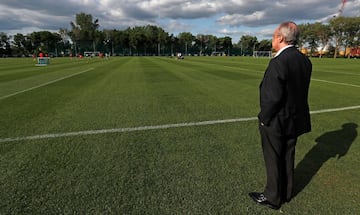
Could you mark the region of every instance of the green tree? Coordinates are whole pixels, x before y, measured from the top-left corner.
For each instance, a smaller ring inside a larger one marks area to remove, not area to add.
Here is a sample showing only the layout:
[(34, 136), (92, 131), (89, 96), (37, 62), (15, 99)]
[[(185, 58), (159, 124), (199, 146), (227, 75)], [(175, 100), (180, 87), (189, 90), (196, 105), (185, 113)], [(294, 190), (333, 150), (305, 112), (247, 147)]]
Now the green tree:
[(196, 37), (195, 41), (196, 43), (196, 47), (197, 45), (199, 55), (202, 56), (204, 53), (205, 48), (207, 40), (207, 36), (202, 34), (198, 34)]
[[(189, 32), (184, 32), (176, 36), (165, 31), (160, 27), (151, 25), (134, 27), (123, 30), (98, 30), (99, 26), (99, 19), (93, 20), (92, 15), (83, 13), (76, 14), (75, 21), (70, 23), (72, 30), (60, 29), (58, 33), (53, 33), (46, 31), (34, 32), (28, 35), (16, 34), (10, 43), (9, 38), (5, 33), (0, 33), (0, 50), (1, 54), (12, 52), (17, 55), (28, 55), (39, 51), (39, 47), (43, 52), (59, 52), (64, 53), (70, 50), (70, 42), (72, 42), (72, 48), (77, 53), (88, 50), (97, 50), (105, 52), (128, 54), (163, 55), (169, 52), (172, 56), (176, 52), (183, 52), (185, 55), (190, 54), (210, 55), (215, 51), (221, 51), (229, 54), (252, 55), (254, 50), (266, 51), (271, 49), (271, 40), (264, 40), (259, 42), (255, 36), (243, 35), (237, 44), (232, 44), (231, 37), (224, 37), (218, 38), (213, 35), (208, 35), (200, 34), (195, 37)], [(319, 48), (329, 46), (334, 48), (334, 57), (336, 57), (340, 47), (345, 48), (356, 47), (360, 45), (360, 17), (340, 17), (330, 20), (330, 24), (317, 23), (299, 24), (301, 35), (298, 43), (300, 47), (309, 47), (312, 54), (318, 53)]]
[(183, 32), (181, 33), (180, 33), (178, 37), (179, 39), (180, 45), (185, 48), (181, 50), (186, 54), (184, 55), (188, 55), (189, 48), (192, 46), (192, 42), (196, 39), (195, 38), (190, 32)]
[(2, 32), (0, 32), (0, 56), (9, 55), (11, 52), (10, 42), (10, 38), (6, 33)]
[(301, 48), (306, 46), (310, 48), (310, 55), (315, 55), (317, 52), (319, 45), (319, 39), (317, 35), (316, 30), (314, 27), (314, 24), (306, 23), (308, 24), (299, 25), (300, 31), (299, 45)]
[(241, 55), (253, 55), (253, 51), (255, 50), (256, 46), (258, 43), (257, 37), (248, 35), (243, 35), (245, 36), (242, 36), (238, 43), (238, 44), (241, 48)]
[(26, 38), (23, 34), (19, 33), (15, 35), (14, 34), (13, 40), (14, 54), (15, 52), (18, 56), (19, 54), (21, 55), (25, 55), (26, 53), (26, 48), (25, 50), (26, 42)]
[(116, 35), (117, 37), (117, 30), (113, 29), (115, 30), (104, 30), (105, 38), (104, 43), (106, 47), (106, 52), (109, 52), (113, 54), (115, 53), (115, 47), (117, 44)]
[(136, 27), (135, 27), (130, 30), (129, 39), (130, 45), (132, 49), (136, 50), (137, 54), (138, 55), (142, 54), (141, 53), (146, 55), (146, 43), (147, 41), (144, 29), (144, 27), (140, 27), (138, 26)]
[(298, 45), (300, 48), (304, 48), (305, 44), (306, 46), (307, 29), (307, 25), (309, 24), (299, 24), (298, 26), (300, 33), (300, 37), (298, 39)]
[(59, 47), (59, 52), (63, 54), (64, 55), (70, 54), (73, 51), (71, 51), (70, 34), (69, 30), (64, 28), (60, 28), (58, 34), (60, 35), (61, 39), (61, 40), (57, 45), (58, 49)]
[(158, 55), (161, 55), (161, 51), (162, 49), (164, 53), (166, 43), (167, 41), (168, 36), (169, 38), (169, 34), (163, 29), (159, 27), (158, 30), (157, 35), (157, 39), (156, 41), (158, 45)]
[(166, 43), (169, 44), (170, 48), (170, 55), (173, 56), (175, 55), (175, 50), (180, 50), (180, 45), (178, 37), (177, 37), (172, 34), (168, 36), (166, 40), (167, 40)]
[(318, 47), (319, 55), (320, 59), (324, 53), (325, 50), (328, 49), (330, 37), (331, 37), (331, 30), (329, 25), (326, 25), (318, 22), (311, 25), (312, 32), (316, 43), (319, 48)]
[(219, 45), (219, 41), (218, 38), (212, 35), (206, 35), (200, 34), (198, 35), (197, 35), (195, 40), (195, 44), (197, 48), (197, 52), (201, 55), (211, 55), (212, 53), (213, 52), (217, 50), (217, 45)]
[(126, 55), (132, 55), (132, 51), (130, 39), (130, 35), (132, 34), (132, 29), (130, 27), (123, 31), (123, 34), (119, 35), (120, 36), (119, 39), (124, 48), (123, 50), (123, 54)]
[[(360, 34), (360, 17), (348, 17), (344, 19), (344, 38), (343, 36), (344, 42), (345, 50), (349, 48), (359, 46)], [(347, 56), (350, 57), (350, 55)]]
[(62, 41), (61, 35), (57, 33), (53, 33), (48, 31), (40, 31), (38, 32), (34, 32), (29, 35), (33, 48), (32, 53), (36, 53), (36, 54), (41, 51), (47, 53), (53, 52), (54, 53), (56, 52), (58, 43)]
[(344, 17), (338, 17), (333, 19), (329, 22), (333, 36), (333, 38), (335, 46), (334, 58), (336, 58), (338, 54), (339, 50), (340, 47), (345, 44), (345, 40), (346, 22), (346, 18)]
[(71, 29), (70, 36), (73, 41), (74, 41), (75, 45), (75, 52), (77, 52), (77, 46), (78, 44), (81, 51), (92, 48), (94, 52), (95, 51), (96, 43), (97, 30), (99, 26), (99, 22), (97, 18), (94, 22), (91, 14), (79, 13), (80, 14), (76, 14), (75, 22), (70, 22), (71, 26), (72, 30)]
[(150, 25), (146, 25), (148, 26), (145, 26), (143, 30), (144, 30), (145, 38), (146, 36), (145, 48), (148, 48), (150, 53), (154, 53), (154, 50), (156, 50), (159, 43), (158, 40), (159, 40), (158, 36), (159, 34), (159, 30), (157, 26)]
[(219, 44), (220, 48), (219, 46), (219, 51), (223, 51), (224, 52), (229, 56), (232, 48), (233, 47), (232, 42), (232, 41), (231, 37), (225, 36), (227, 37), (219, 38), (218, 37)]
[(264, 39), (266, 40), (262, 40), (258, 43), (257, 50), (260, 51), (271, 51), (272, 47), (272, 40), (268, 40)]

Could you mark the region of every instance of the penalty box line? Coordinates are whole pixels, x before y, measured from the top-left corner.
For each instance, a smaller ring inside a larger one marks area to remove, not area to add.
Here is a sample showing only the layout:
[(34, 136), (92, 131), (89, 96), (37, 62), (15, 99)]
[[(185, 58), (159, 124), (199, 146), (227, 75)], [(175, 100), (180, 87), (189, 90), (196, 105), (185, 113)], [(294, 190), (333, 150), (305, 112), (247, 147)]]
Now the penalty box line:
[[(170, 124), (159, 125), (149, 126), (134, 127), (124, 128), (106, 129), (98, 130), (93, 130), (73, 132), (63, 133), (59, 133), (39, 135), (29, 136), (24, 137), (6, 138), (0, 139), (0, 143), (13, 142), (17, 141), (32, 140), (47, 139), (64, 137), (79, 136), (83, 136), (99, 134), (116, 133), (121, 133), (138, 131), (155, 130), (160, 130), (164, 129), (186, 127), (199, 126), (220, 124), (240, 122), (253, 121), (257, 120), (257, 117), (250, 117), (246, 118), (229, 119), (221, 120), (206, 121)], [(309, 112), (312, 114), (316, 114), (335, 112), (350, 110), (360, 109), (360, 105), (356, 106), (353, 106), (338, 108), (318, 110)]]
[(33, 90), (38, 88), (52, 84), (56, 82), (61, 81), (65, 79), (71, 78), (71, 77), (85, 73), (90, 71), (94, 69), (95, 68), (90, 68), (83, 71), (76, 73), (60, 78), (44, 83), (33, 87), (16, 92), (11, 94), (0, 97), (0, 100), (2, 100), (19, 94)]

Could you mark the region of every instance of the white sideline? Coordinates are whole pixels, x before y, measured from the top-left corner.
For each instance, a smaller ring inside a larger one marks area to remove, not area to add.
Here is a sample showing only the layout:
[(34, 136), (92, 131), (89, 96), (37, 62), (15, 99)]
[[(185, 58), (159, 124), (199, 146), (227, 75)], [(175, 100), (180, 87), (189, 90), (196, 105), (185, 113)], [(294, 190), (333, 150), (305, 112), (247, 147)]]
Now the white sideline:
[(76, 73), (60, 78), (44, 83), (33, 87), (16, 92), (11, 94), (0, 97), (0, 100), (14, 96), (22, 93), (36, 89), (44, 86), (49, 85), (56, 82), (69, 78), (73, 77), (74, 76), (79, 75), (83, 73), (88, 72), (94, 69), (95, 68), (89, 68), (89, 69)]
[[(339, 85), (355, 87), (360, 87), (360, 85), (356, 85), (347, 83), (338, 82), (323, 80), (321, 79), (311, 78), (312, 81), (315, 81), (327, 83)], [(263, 74), (265, 73), (260, 71), (256, 71), (249, 69), (237, 68), (237, 70), (249, 71)], [(341, 74), (357, 75), (359, 74), (347, 73), (340, 73), (332, 72), (330, 73)], [(230, 68), (234, 68), (236, 67), (228, 66), (223, 66), (226, 67)]]
[(340, 85), (349, 86), (356, 87), (360, 87), (360, 85), (349, 84), (347, 83), (337, 82), (324, 80), (320, 79), (316, 79), (312, 78), (311, 80), (315, 81), (328, 83)]
[[(197, 126), (209, 125), (229, 123), (251, 121), (257, 120), (257, 117), (249, 117), (247, 118), (228, 119), (222, 120), (205, 121), (171, 124), (158, 125), (150, 126), (132, 127), (126, 128), (117, 128), (111, 129), (93, 130), (83, 131), (63, 133), (59, 133), (39, 135), (21, 137), (7, 138), (0, 139), (0, 143), (20, 141), (27, 140), (33, 140), (54, 138), (76, 136), (93, 135), (97, 134), (116, 133), (121, 133), (137, 131), (155, 130), (184, 127)], [(356, 106), (353, 106), (338, 108), (318, 110), (309, 112), (312, 114), (318, 114), (322, 113), (335, 112), (349, 110), (360, 109), (360, 105)]]
[(360, 76), (360, 73), (356, 73), (344, 72), (338, 72), (323, 70), (315, 70), (318, 72), (329, 73), (338, 74), (345, 75), (343, 74), (347, 75), (351, 75)]

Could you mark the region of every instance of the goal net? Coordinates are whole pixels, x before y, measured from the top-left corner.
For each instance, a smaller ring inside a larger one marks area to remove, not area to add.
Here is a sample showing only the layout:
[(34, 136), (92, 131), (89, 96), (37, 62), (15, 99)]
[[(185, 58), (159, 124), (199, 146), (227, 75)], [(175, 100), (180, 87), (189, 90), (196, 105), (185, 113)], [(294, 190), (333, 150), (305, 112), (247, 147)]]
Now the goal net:
[(266, 57), (271, 58), (272, 56), (272, 51), (254, 51), (253, 56), (254, 57), (256, 58), (261, 57)]
[(39, 57), (37, 58), (37, 62), (36, 66), (46, 66), (50, 64), (50, 58), (48, 57)]
[(85, 51), (84, 53), (84, 57), (98, 57), (100, 54), (100, 52), (98, 51)]

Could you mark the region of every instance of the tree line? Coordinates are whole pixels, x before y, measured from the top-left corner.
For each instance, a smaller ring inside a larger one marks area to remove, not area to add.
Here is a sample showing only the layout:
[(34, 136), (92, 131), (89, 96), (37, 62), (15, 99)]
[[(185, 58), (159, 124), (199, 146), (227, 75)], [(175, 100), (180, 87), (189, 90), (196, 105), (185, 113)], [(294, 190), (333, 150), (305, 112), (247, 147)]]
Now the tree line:
[[(264, 40), (258, 41), (257, 36), (245, 35), (241, 36), (239, 42), (235, 44), (232, 43), (232, 38), (227, 36), (223, 37), (217, 37), (213, 35), (205, 34), (199, 34), (195, 36), (189, 32), (183, 32), (177, 35), (171, 34), (160, 27), (152, 25), (129, 27), (125, 30), (111, 29), (98, 30), (100, 26), (98, 18), (94, 20), (92, 14), (79, 13), (70, 24), (71, 29), (61, 29), (57, 32), (41, 31), (24, 35), (20, 33), (10, 36), (4, 33), (0, 33), (0, 56), (24, 56), (37, 55), (39, 51), (47, 53), (54, 56), (59, 56), (76, 55), (81, 54), (85, 51), (98, 51), (105, 53), (120, 55), (138, 55), (142, 56), (155, 55), (174, 55), (179, 52), (185, 55), (209, 55), (213, 54), (234, 55), (252, 55), (254, 50), (259, 51), (267, 51), (271, 50), (271, 40)], [(336, 57), (341, 47), (355, 47), (359, 46), (360, 20), (358, 17), (340, 17), (330, 20), (329, 24), (317, 23), (299, 24), (302, 33), (299, 43), (299, 47), (309, 47), (309, 54), (317, 53), (321, 47), (329, 47), (331, 53)]]
[(307, 47), (310, 55), (316, 55), (321, 57), (323, 55), (333, 56), (335, 59), (339, 54), (341, 49), (343, 51), (348, 50), (351, 48), (360, 48), (360, 17), (338, 17), (330, 20), (328, 24), (318, 23), (320, 22), (303, 24), (299, 25), (301, 35), (299, 43), (299, 47)]

